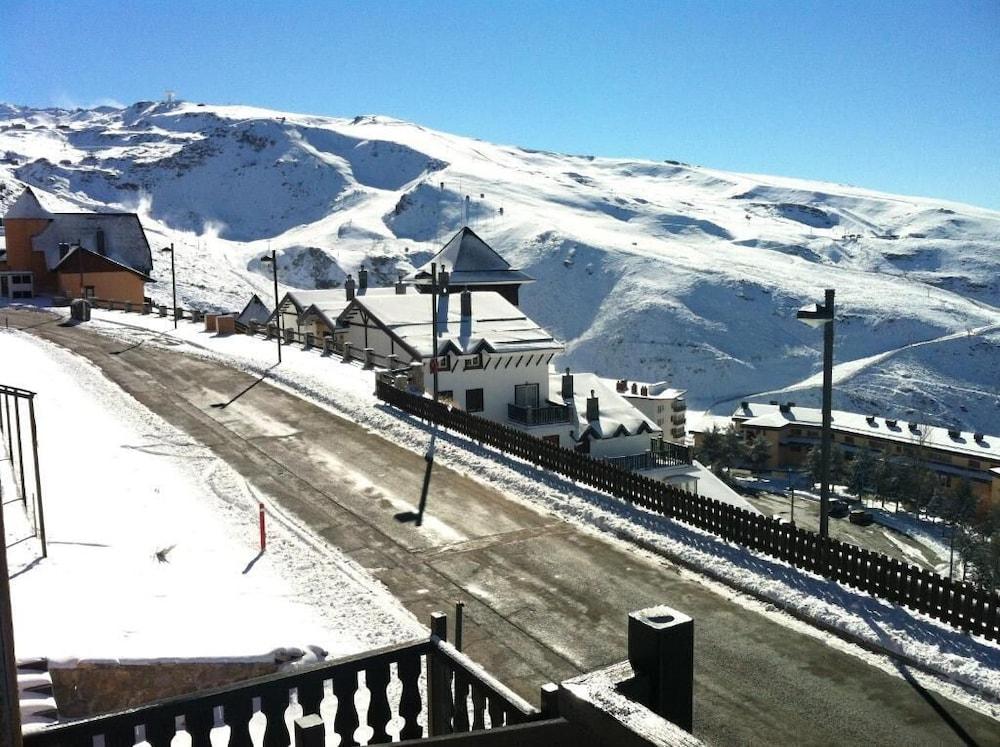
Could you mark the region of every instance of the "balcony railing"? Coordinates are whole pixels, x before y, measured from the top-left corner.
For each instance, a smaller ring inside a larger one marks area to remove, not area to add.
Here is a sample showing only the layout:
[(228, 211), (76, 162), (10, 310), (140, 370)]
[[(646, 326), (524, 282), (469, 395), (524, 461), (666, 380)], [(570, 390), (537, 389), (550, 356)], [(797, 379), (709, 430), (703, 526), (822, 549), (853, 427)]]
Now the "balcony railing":
[(690, 452), (686, 447), (668, 442), (656, 441), (653, 450), (639, 454), (616, 457), (608, 457), (603, 460), (611, 463), (620, 468), (634, 472), (662, 467), (667, 467), (691, 464)]
[(678, 414), (671, 415), (671, 424), (678, 425), (686, 422), (686, 414), (682, 413)]
[(529, 426), (548, 425), (570, 422), (570, 408), (562, 405), (550, 405), (539, 407), (528, 407), (509, 403), (508, 408), (508, 418), (512, 421)]
[[(372, 730), (371, 744), (495, 728), (538, 720), (541, 714), (534, 708), (446, 642), (446, 617), (435, 613), (429, 637), (293, 672), (271, 675), (230, 686), (164, 700), (123, 712), (57, 725), (24, 736), (24, 747), (91, 747), (97, 736), (107, 745), (126, 747), (147, 743), (153, 747), (169, 747), (177, 734), (186, 731), (193, 747), (211, 747), (213, 730), (226, 725), (230, 730), (228, 745), (248, 746), (260, 739), (266, 747), (291, 744), (285, 712), (296, 703), (305, 717), (319, 714), (336, 702), (336, 713), (330, 724), (313, 718), (316, 732), (335, 731), (341, 745), (357, 744), (354, 733), (363, 724)], [(364, 689), (369, 695), (367, 706), (359, 709), (356, 697)], [(264, 716), (265, 724), (250, 723), (258, 711)]]
[(685, 400), (675, 400), (672, 402), (671, 409), (675, 412), (679, 412), (684, 411), (687, 409)]

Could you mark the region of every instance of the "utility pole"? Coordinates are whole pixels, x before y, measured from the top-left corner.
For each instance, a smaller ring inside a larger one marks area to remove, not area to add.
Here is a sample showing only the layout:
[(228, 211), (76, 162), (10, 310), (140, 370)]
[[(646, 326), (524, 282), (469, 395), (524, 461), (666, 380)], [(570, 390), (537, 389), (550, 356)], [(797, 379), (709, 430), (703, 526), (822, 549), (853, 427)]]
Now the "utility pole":
[[(432, 282), (431, 289), (432, 311), (432, 346), (431, 369), (433, 385), (433, 399), (436, 404), (439, 400), (438, 354), (439, 348), (438, 302), (439, 296), (437, 264), (433, 262), (431, 266)], [(415, 522), (416, 526), (421, 526), (426, 506), (433, 464), (436, 438), (436, 427), (432, 432), (430, 444), (425, 455), (426, 466), (417, 515)]]
[(175, 269), (175, 257), (174, 244), (172, 241), (169, 247), (161, 249), (161, 253), (169, 253), (171, 257), (171, 272), (172, 286), (173, 312), (173, 324), (175, 331), (177, 328), (177, 316), (178, 318), (177, 307), (176, 280)]
[(279, 365), (282, 361), (282, 353), (281, 349), (282, 343), (282, 336), (281, 315), (279, 307), (280, 301), (278, 294), (276, 251), (272, 248), (270, 256), (264, 255), (260, 261), (263, 263), (270, 263), (272, 267), (273, 275), (275, 303), (275, 318), (277, 330), (277, 357)]

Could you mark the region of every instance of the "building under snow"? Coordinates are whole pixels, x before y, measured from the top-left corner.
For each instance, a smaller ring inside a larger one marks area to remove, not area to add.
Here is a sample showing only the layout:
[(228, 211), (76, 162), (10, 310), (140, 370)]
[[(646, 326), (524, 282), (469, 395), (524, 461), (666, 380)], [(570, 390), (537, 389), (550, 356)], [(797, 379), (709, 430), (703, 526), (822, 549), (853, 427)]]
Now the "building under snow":
[(6, 253), (0, 261), (0, 298), (27, 298), (36, 294), (59, 295), (67, 297), (95, 297), (142, 303), (145, 296), (145, 283), (151, 282), (152, 262), (150, 248), (138, 216), (134, 213), (66, 211), (43, 194), (28, 187), (13, 204), (4, 218)]
[[(849, 459), (863, 449), (888, 459), (917, 459), (937, 473), (941, 481), (948, 486), (963, 478), (968, 480), (977, 498), (1000, 502), (1000, 436), (931, 426), (914, 421), (907, 422), (877, 416), (834, 410), (832, 414), (833, 445), (843, 450)], [(769, 467), (776, 469), (803, 465), (811, 448), (820, 446), (823, 412), (817, 408), (800, 407), (793, 403), (768, 403), (742, 402), (732, 415), (732, 422), (750, 443), (757, 438), (766, 438), (771, 445)], [(695, 443), (700, 444), (703, 433), (695, 433)]]

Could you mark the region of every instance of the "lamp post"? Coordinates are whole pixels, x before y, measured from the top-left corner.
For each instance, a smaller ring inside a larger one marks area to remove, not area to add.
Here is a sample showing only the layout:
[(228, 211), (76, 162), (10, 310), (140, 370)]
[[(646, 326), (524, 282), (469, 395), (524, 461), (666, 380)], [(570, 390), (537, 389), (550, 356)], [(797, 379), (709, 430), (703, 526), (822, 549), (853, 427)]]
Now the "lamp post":
[(824, 326), (824, 356), (822, 402), (821, 464), (820, 536), (826, 539), (829, 535), (830, 462), (832, 435), (831, 426), (833, 349), (834, 335), (835, 293), (834, 289), (826, 289), (824, 305), (816, 304), (804, 307), (797, 312), (796, 318), (813, 327)]
[(175, 254), (173, 241), (170, 245), (171, 246), (160, 249), (161, 253), (169, 253), (171, 258), (171, 272), (172, 288), (173, 310), (173, 319), (174, 329), (177, 330), (177, 304), (176, 285), (175, 262)]
[(272, 248), (270, 256), (265, 255), (259, 260), (263, 263), (269, 263), (272, 267), (274, 285), (275, 305), (275, 317), (277, 328), (277, 333), (276, 337), (277, 343), (277, 353), (278, 363), (280, 364), (282, 360), (281, 343), (282, 332), (281, 325), (281, 316), (279, 308), (280, 301), (278, 294), (276, 252)]

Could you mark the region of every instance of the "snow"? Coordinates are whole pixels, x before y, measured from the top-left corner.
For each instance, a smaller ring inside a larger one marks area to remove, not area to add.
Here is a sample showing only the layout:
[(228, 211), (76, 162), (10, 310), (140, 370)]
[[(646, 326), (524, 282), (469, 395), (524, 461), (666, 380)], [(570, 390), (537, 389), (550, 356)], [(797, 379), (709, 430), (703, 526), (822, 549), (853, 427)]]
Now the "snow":
[[(915, 674), (924, 686), (993, 716), (1000, 716), (1000, 645), (962, 633), (920, 614), (890, 604), (729, 543), (711, 535), (632, 506), (455, 435), (436, 430), (436, 461), (506, 492), (512, 498), (540, 508), (627, 545), (633, 551), (666, 555), (690, 569), (689, 576), (729, 598), (772, 617), (776, 622), (819, 637), (899, 677), (894, 661), (843, 641), (838, 635), (908, 658), (952, 681)], [(379, 404), (373, 393), (372, 372), (310, 351), (288, 347), (281, 366), (271, 370), (272, 381), (417, 453), (425, 452), (432, 431), (427, 425)], [(95, 309), (93, 328), (126, 341), (169, 342), (174, 349), (206, 357), (258, 374), (272, 364), (273, 346), (267, 341), (242, 335), (216, 337), (185, 321), (174, 334), (170, 320)], [(429, 531), (442, 538), (463, 539), (460, 529), (429, 523)], [(839, 634), (824, 633), (798, 621), (799, 617)], [(351, 465), (338, 465), (349, 474)]]
[[(203, 446), (168, 424), (121, 391), (86, 360), (21, 332), (0, 332), (4, 383), (37, 390), (36, 406), (49, 556), (44, 560), (20, 501), (6, 501), (5, 512), (17, 656), (47, 657), (54, 666), (71, 666), (75, 661), (272, 660), (275, 649), (299, 649), (299, 654), (322, 649), (336, 657), (420, 636), (423, 629), (390, 594), (357, 565), (294, 522)], [(258, 558), (257, 500), (268, 506), (268, 549)], [(6, 497), (14, 494), (8, 462), (0, 463)]]
[[(467, 195), (470, 226), (508, 262), (538, 281), (521, 289), (524, 312), (568, 345), (558, 364), (616, 379), (662, 380), (685, 390), (695, 408), (727, 410), (740, 399), (797, 386), (796, 401), (818, 401), (818, 389), (807, 384), (821, 367), (821, 336), (796, 322), (794, 310), (821, 297), (823, 288), (837, 289), (836, 361), (843, 366), (834, 406), (989, 431), (1000, 418), (1000, 393), (996, 388), (1000, 286), (996, 248), (1000, 213), (945, 201), (886, 194), (837, 184), (721, 171), (688, 164), (560, 155), (454, 136), (388, 117), (327, 118), (248, 107), (147, 102), (125, 108), (76, 112), (4, 107), (0, 118), (0, 167), (0, 210), (26, 183), (81, 207), (139, 211), (154, 247), (175, 241), (181, 304), (238, 311), (252, 292), (271, 298), (271, 273), (257, 261), (270, 244), (279, 252), (279, 281), (286, 287), (338, 284), (365, 263), (375, 284), (386, 284), (426, 263), (463, 224)], [(169, 280), (169, 259), (154, 252), (154, 277)], [(157, 300), (167, 298), (170, 282), (150, 288)], [(966, 330), (994, 329), (967, 338)]]

